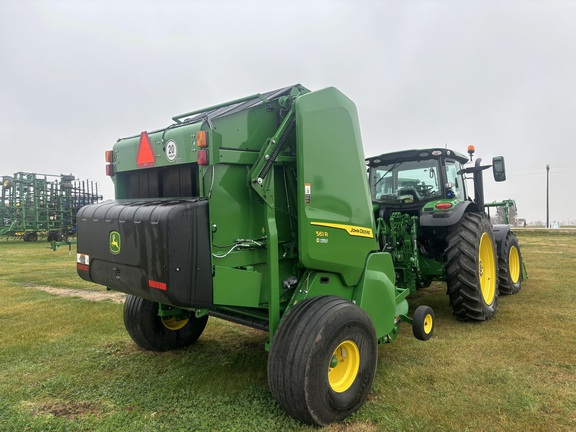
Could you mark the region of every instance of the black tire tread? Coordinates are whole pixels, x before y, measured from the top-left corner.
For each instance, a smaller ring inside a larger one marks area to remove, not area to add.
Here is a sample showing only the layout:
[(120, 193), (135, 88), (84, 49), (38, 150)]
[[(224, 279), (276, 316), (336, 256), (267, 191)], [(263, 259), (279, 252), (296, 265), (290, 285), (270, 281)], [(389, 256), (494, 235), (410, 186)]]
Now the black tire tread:
[(478, 262), (479, 245), (482, 234), (487, 232), (490, 236), (494, 253), (494, 268), (498, 269), (496, 249), (492, 227), (488, 219), (484, 214), (476, 213), (466, 213), (461, 222), (450, 231), (447, 240), (448, 245), (445, 253), (447, 290), (453, 314), (460, 321), (484, 321), (492, 318), (496, 311), (498, 298), (498, 278), (496, 274), (496, 287), (494, 300), (491, 305), (486, 305), (480, 289)]
[[(499, 291), (500, 294), (505, 295), (512, 295), (517, 293), (521, 290), (522, 276), (522, 257), (520, 251), (520, 247), (516, 235), (511, 231), (509, 231), (506, 236), (502, 244), (501, 252), (498, 258)], [(516, 247), (519, 255), (520, 263), (520, 276), (516, 284), (510, 279), (509, 264), (509, 252), (511, 247)]]
[(124, 304), (124, 322), (126, 330), (134, 342), (142, 348), (151, 351), (164, 351), (180, 349), (190, 345), (196, 341), (202, 333), (207, 323), (208, 317), (207, 315), (197, 319), (193, 314), (190, 316), (189, 321), (183, 328), (175, 331), (167, 329), (162, 323), (158, 314), (158, 303), (136, 296), (128, 295)]
[[(413, 327), (412, 325), (413, 335), (419, 340), (424, 341), (428, 340), (432, 337), (434, 330), (434, 325), (435, 317), (434, 312), (432, 308), (428, 306), (420, 305), (415, 311), (413, 317)], [(425, 318), (429, 313), (432, 317), (433, 321), (433, 325), (430, 333), (426, 333), (423, 325)]]
[(325, 342), (322, 332), (324, 323), (337, 314), (346, 313), (346, 317), (352, 322), (369, 322), (370, 337), (374, 342), (373, 357), (365, 360), (374, 364), (374, 371), (377, 360), (377, 344), (375, 331), (366, 312), (349, 301), (335, 296), (323, 296), (306, 299), (298, 303), (283, 317), (275, 334), (269, 354), (268, 367), (268, 379), (271, 391), (282, 408), (291, 416), (305, 423), (318, 425), (322, 425), (342, 419), (359, 409), (365, 401), (373, 382), (374, 372), (362, 387), (362, 391), (366, 390), (364, 396), (351, 406), (337, 412), (319, 412), (312, 407), (311, 398), (324, 397), (318, 395), (316, 389), (312, 392), (307, 389), (306, 384), (311, 363), (318, 360), (310, 357), (312, 350), (319, 344)]

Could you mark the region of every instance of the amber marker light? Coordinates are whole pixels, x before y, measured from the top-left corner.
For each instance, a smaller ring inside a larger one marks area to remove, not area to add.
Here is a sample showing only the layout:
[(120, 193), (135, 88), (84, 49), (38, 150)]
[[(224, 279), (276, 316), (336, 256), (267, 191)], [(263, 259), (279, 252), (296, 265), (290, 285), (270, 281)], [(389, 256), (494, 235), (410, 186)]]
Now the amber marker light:
[(108, 163), (112, 163), (113, 161), (113, 151), (109, 150), (105, 152), (105, 162)]
[(113, 161), (113, 151), (109, 150), (105, 152), (105, 162), (107, 163), (106, 168), (106, 175), (109, 176), (113, 176), (114, 172), (114, 166), (112, 165)]
[(206, 131), (198, 131), (196, 134), (196, 143), (197, 147), (199, 147), (204, 148), (208, 146), (207, 134)]

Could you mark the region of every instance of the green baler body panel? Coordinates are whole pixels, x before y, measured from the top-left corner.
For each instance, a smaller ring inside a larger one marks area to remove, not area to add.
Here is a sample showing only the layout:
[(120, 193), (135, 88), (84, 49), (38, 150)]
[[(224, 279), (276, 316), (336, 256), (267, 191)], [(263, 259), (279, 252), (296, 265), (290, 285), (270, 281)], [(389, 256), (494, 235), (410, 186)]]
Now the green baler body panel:
[(333, 87), (301, 96), (296, 102), (298, 181), (298, 218), (300, 262), (304, 267), (340, 273), (347, 285), (356, 285), (363, 271), (369, 253), (378, 249), (374, 234), (374, 218), (368, 188), (364, 156), (356, 108), (352, 101)]
[[(356, 105), (334, 87), (311, 93), (299, 85), (276, 92), (223, 104), (204, 111), (174, 118), (177, 122), (165, 129), (147, 133), (153, 161), (139, 163), (141, 135), (118, 140), (113, 149), (113, 178), (119, 205), (138, 206), (139, 200), (158, 200), (158, 206), (173, 205), (174, 200), (208, 201), (209, 258), (212, 271), (212, 304), (180, 303), (172, 306), (189, 309), (207, 308), (216, 313), (258, 321), (270, 330), (270, 341), (283, 312), (307, 296), (335, 294), (356, 302), (370, 313), (380, 338), (393, 327), (397, 308), (391, 260), (380, 257), (370, 260), (371, 253), (379, 250), (375, 235), (374, 215), (370, 199)], [(95, 259), (102, 274), (96, 279), (105, 280), (116, 277), (117, 263), (147, 262), (147, 260), (108, 254), (107, 247), (91, 248), (79, 231), (78, 252), (88, 256), (77, 269), (83, 278), (92, 281), (91, 264)], [(160, 266), (170, 267), (173, 255), (191, 254), (194, 238), (178, 243), (190, 245), (177, 251), (170, 249), (175, 242), (145, 234), (121, 240), (133, 246), (133, 254), (150, 249), (150, 241), (167, 259)], [(152, 281), (145, 267), (137, 280), (119, 280), (114, 289), (130, 293), (154, 292), (156, 284), (170, 292), (170, 280)], [(83, 221), (83, 229), (88, 232), (92, 223), (102, 234), (101, 242), (108, 242), (105, 218)], [(196, 146), (197, 131), (206, 131), (209, 145), (204, 149)], [(118, 232), (136, 233), (161, 232), (153, 229), (139, 230), (135, 227)], [(206, 164), (198, 164), (199, 152), (207, 152)], [(169, 235), (187, 237), (190, 233), (171, 230)], [(135, 219), (121, 222), (135, 225), (142, 222)], [(267, 169), (262, 169), (269, 159), (273, 162)], [(278, 144), (277, 153), (267, 153)], [(295, 127), (282, 128), (291, 121)]]

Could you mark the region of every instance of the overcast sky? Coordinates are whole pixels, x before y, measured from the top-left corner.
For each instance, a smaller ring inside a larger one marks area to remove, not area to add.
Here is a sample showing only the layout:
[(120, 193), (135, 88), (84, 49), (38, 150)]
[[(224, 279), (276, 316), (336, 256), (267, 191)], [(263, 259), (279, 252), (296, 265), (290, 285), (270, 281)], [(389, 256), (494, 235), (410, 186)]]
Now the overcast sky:
[(471, 143), (486, 163), (495, 155), (504, 155), (509, 177), (504, 184), (486, 180), (486, 201), (516, 198), (519, 215), (531, 221), (546, 221), (546, 164), (550, 165), (550, 220), (576, 221), (574, 162), (576, 151), (576, 2), (553, 0), (340, 1), (221, 1), (58, 1), (0, 0), (0, 176), (22, 171), (54, 174), (71, 173), (82, 179), (96, 180), (107, 198), (113, 198), (112, 182), (104, 174), (104, 153), (118, 138), (168, 126), (175, 115), (225, 101), (298, 83), (312, 90), (334, 85), (350, 97), (358, 107), (366, 156), (404, 149), (445, 146), (464, 153)]

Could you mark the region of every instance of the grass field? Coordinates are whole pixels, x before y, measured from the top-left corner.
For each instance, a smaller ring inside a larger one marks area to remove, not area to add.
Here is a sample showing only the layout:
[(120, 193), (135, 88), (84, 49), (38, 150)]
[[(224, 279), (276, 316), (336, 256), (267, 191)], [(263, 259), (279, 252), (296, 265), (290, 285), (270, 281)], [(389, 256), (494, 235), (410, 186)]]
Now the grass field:
[[(29, 243), (0, 240), (0, 431), (295, 431), (316, 430), (292, 420), (276, 405), (268, 389), (266, 374), (267, 354), (263, 347), (267, 334), (212, 318), (200, 340), (183, 352), (151, 353), (137, 348), (124, 331), (121, 304), (110, 301), (97, 301), (53, 295), (36, 288), (43, 286), (71, 289), (106, 291), (83, 281), (75, 275), (75, 250), (70, 256), (66, 247), (53, 252), (43, 243)], [(570, 431), (576, 429), (576, 230), (520, 230), (518, 234), (530, 275), (519, 295), (501, 297), (496, 318), (481, 324), (458, 323), (452, 317), (442, 283), (421, 292), (410, 305), (429, 304), (436, 312), (435, 337), (424, 343), (413, 338), (407, 325), (395, 343), (379, 347), (379, 364), (372, 393), (363, 408), (345, 422), (323, 428), (329, 431)]]

